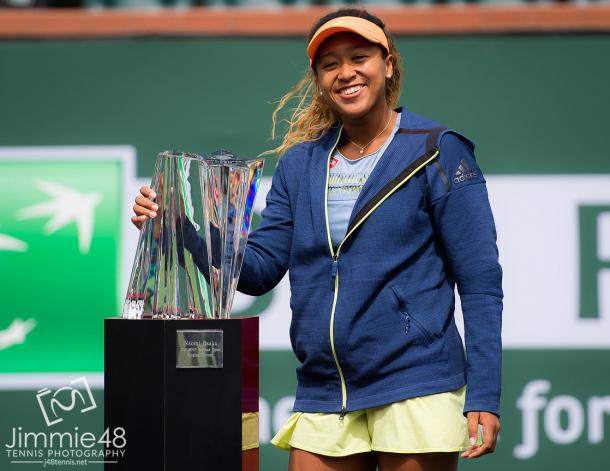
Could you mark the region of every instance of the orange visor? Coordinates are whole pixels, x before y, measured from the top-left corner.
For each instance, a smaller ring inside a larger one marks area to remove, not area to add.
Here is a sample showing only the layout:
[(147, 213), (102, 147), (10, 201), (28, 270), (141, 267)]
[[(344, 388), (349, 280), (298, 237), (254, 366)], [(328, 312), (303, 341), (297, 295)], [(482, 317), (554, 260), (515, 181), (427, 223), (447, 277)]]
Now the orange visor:
[(389, 54), (389, 47), (387, 38), (383, 30), (378, 26), (367, 19), (350, 16), (346, 16), (336, 18), (327, 22), (318, 29), (313, 36), (307, 48), (307, 52), (310, 59), (310, 66), (312, 65), (318, 50), (322, 43), (330, 36), (340, 32), (353, 32), (363, 37), (373, 43), (381, 45)]

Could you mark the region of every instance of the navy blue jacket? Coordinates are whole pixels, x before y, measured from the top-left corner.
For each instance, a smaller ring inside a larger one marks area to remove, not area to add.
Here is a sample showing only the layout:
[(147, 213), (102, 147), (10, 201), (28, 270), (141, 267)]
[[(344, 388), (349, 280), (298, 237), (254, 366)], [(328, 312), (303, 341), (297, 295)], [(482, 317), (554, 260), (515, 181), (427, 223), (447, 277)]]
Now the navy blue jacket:
[[(252, 295), (262, 295), (275, 287), (288, 270), (290, 280), (292, 319), (289, 337), (298, 360), (295, 411), (318, 412), (343, 412), (373, 407), (413, 397), (453, 390), (467, 384), (464, 413), (474, 410), (500, 414), (501, 366), (502, 270), (498, 260), (495, 226), (484, 178), (474, 156), (474, 144), (464, 136), (403, 108), (399, 130), (366, 182), (355, 205), (346, 236), (337, 251), (331, 245), (326, 213), (327, 183), (330, 156), (339, 139), (342, 127), (336, 125), (316, 141), (295, 145), (281, 159), (275, 171), (260, 226), (250, 234), (237, 290)], [(460, 295), (464, 318), (466, 353), (454, 321), (455, 285)]]

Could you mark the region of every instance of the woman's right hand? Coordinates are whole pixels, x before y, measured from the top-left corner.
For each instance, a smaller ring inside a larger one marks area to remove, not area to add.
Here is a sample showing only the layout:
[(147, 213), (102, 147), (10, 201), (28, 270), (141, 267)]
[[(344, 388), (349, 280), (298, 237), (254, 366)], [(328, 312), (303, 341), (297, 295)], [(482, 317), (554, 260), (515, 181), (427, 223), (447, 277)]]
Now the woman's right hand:
[(154, 201), (156, 194), (154, 190), (147, 186), (143, 186), (140, 190), (140, 195), (136, 196), (133, 210), (135, 214), (131, 219), (132, 223), (139, 229), (141, 229), (144, 222), (149, 218), (155, 218), (159, 207)]

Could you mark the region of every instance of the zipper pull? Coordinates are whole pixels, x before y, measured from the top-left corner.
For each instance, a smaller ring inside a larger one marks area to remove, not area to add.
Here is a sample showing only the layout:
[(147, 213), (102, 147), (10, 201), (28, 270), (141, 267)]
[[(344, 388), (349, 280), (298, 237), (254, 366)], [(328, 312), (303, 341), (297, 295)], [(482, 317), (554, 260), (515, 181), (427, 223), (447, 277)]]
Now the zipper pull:
[(331, 270), (331, 275), (333, 284), (332, 288), (334, 291), (335, 283), (335, 279), (337, 275), (338, 271), (338, 263), (337, 256), (333, 256), (333, 260)]
[(345, 416), (347, 412), (345, 407), (342, 407), (341, 412), (339, 418), (342, 422), (343, 421)]

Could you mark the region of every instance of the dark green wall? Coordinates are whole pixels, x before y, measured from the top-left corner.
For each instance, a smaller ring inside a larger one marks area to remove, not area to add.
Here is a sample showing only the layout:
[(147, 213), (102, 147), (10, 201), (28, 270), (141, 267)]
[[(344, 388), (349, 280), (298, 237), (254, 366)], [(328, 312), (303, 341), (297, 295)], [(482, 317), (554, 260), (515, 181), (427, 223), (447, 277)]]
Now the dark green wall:
[[(224, 146), (241, 154), (254, 155), (273, 146), (269, 138), (273, 103), (294, 84), (307, 65), (303, 39), (240, 38), (148, 38), (140, 39), (56, 41), (0, 41), (0, 146), (107, 145), (135, 145), (138, 155), (138, 176), (150, 177), (156, 152), (171, 148), (207, 153)], [(553, 35), (414, 37), (399, 38), (398, 45), (404, 57), (406, 73), (403, 101), (410, 109), (458, 129), (477, 143), (477, 159), (486, 174), (610, 173), (610, 153), (605, 146), (606, 110), (610, 104), (610, 34), (606, 35)], [(584, 434), (574, 446), (560, 447), (544, 442), (538, 459), (522, 462), (511, 457), (518, 440), (521, 415), (508, 414), (503, 419), (505, 445), (484, 460), (460, 464), (460, 469), (541, 469), (568, 470), (580, 463), (592, 471), (606, 469), (599, 459), (608, 441), (585, 447)], [(577, 357), (591, 368), (567, 368), (574, 373), (564, 377), (560, 366), (545, 374), (560, 386), (553, 395), (565, 390), (585, 404), (590, 396), (608, 393), (604, 376), (594, 376), (608, 354), (592, 350)], [(291, 352), (261, 352), (261, 395), (273, 404), (280, 398), (293, 393), (294, 358)], [(538, 376), (534, 373), (522, 379), (527, 364), (541, 372), (550, 362), (547, 356), (505, 352), (505, 367), (508, 377), (502, 408), (514, 411), (519, 392), (517, 387)], [(0, 392), (5, 414), (0, 414), (0, 439), (6, 442), (7, 424), (29, 425), (20, 418), (40, 417), (34, 391), (17, 392)], [(261, 449), (261, 470), (285, 470), (288, 455), (266, 444)], [(553, 361), (561, 365), (575, 356), (567, 350)], [(8, 223), (0, 220), (0, 230)], [(266, 174), (274, 169), (268, 163)]]
[[(139, 155), (138, 175), (151, 175), (155, 153), (168, 147), (208, 153), (222, 146), (244, 154), (256, 154), (270, 147), (270, 117), (274, 101), (287, 91), (307, 66), (302, 38), (148, 38), (140, 39), (53, 41), (0, 41), (0, 145), (135, 144)], [(593, 173), (610, 171), (610, 159), (604, 147), (605, 113), (610, 101), (610, 35), (522, 35), (512, 36), (402, 37), (397, 41), (407, 70), (402, 102), (412, 110), (438, 120), (467, 134), (478, 146), (478, 157), (486, 173)]]

